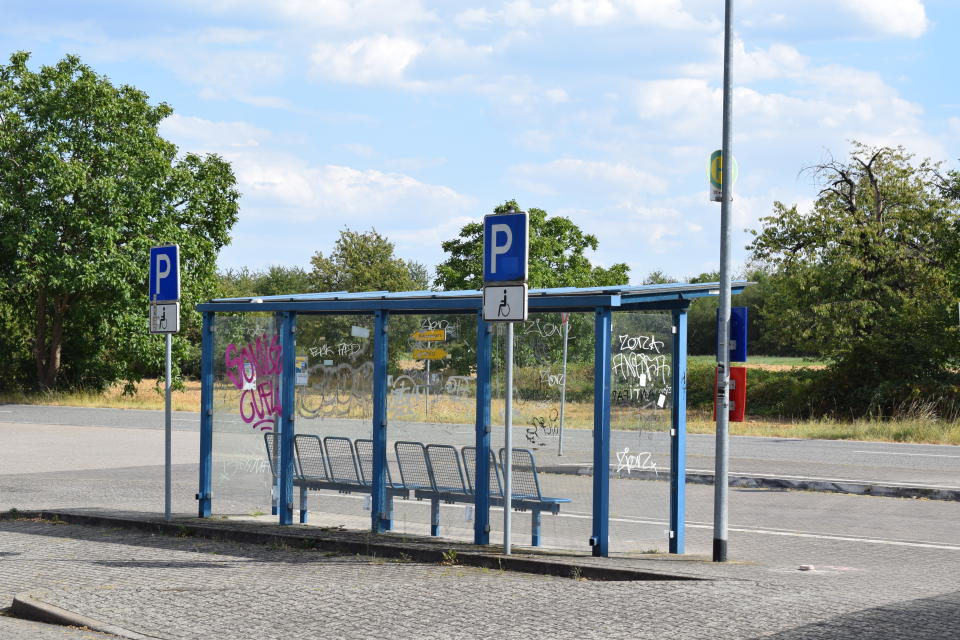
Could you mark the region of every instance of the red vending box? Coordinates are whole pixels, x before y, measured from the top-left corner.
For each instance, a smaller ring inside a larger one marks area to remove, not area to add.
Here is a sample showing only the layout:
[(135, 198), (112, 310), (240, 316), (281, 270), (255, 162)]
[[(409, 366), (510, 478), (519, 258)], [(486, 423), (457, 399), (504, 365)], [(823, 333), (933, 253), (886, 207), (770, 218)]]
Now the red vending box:
[[(730, 366), (730, 388), (729, 392), (730, 398), (729, 421), (734, 422), (743, 422), (745, 418), (746, 392), (746, 367), (738, 366)], [(715, 370), (714, 397), (714, 420), (716, 420), (718, 375)]]

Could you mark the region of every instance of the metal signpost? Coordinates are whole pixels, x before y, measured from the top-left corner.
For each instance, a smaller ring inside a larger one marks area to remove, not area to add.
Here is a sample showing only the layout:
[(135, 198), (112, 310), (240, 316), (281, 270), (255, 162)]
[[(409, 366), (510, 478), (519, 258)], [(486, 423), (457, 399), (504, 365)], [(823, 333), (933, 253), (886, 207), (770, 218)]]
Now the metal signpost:
[(484, 293), (483, 312), (485, 322), (507, 322), (507, 330), (505, 350), (505, 384), (504, 453), (502, 457), (504, 468), (504, 554), (511, 554), (512, 473), (512, 404), (513, 382), (513, 322), (527, 320), (527, 299), (529, 220), (526, 212), (506, 214), (491, 214), (484, 217), (483, 263), (484, 267)]
[(561, 312), (561, 325), (563, 328), (563, 335), (562, 376), (559, 418), (559, 434), (558, 455), (563, 456), (564, 415), (565, 411), (565, 395), (566, 387), (569, 328), (570, 312)]
[(729, 398), (729, 327), (731, 311), (730, 210), (733, 181), (731, 69), (732, 63), (732, 18), (733, 0), (725, 0), (724, 62), (722, 124), (722, 148), (720, 161), (721, 187), (720, 305), (717, 375), (717, 392), (714, 519), (713, 562), (723, 562), (727, 561), (728, 521)]
[(171, 485), (172, 431), (171, 400), (172, 370), (172, 334), (179, 331), (180, 316), (179, 309), (180, 290), (179, 249), (177, 244), (151, 247), (149, 269), (150, 328), (151, 333), (165, 335), (166, 362), (165, 367), (166, 380), (165, 397), (165, 461), (164, 516), (166, 520), (171, 520)]

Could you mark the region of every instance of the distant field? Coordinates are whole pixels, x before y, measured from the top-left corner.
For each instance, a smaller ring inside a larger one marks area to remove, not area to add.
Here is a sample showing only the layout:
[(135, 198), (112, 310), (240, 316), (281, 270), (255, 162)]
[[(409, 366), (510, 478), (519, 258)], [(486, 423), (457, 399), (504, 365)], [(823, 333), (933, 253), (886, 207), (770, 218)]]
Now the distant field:
[[(825, 367), (827, 363), (821, 360), (815, 360), (799, 357), (765, 356), (748, 356), (748, 361), (744, 364), (749, 368), (796, 368), (803, 367), (819, 369)], [(688, 362), (693, 363), (714, 363), (717, 357), (710, 355), (705, 356), (688, 356)]]

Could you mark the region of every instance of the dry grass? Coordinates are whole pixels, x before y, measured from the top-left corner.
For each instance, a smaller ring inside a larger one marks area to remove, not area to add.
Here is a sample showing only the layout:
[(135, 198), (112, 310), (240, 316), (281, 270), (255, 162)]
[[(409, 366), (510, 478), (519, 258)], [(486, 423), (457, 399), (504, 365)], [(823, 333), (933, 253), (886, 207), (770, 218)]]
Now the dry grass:
[[(730, 423), (730, 435), (899, 442), (960, 445), (960, 422), (931, 419), (863, 420), (844, 422), (833, 420), (816, 420), (796, 421), (769, 419), (750, 419), (741, 423)], [(123, 395), (123, 385), (117, 385), (102, 394), (88, 392), (21, 394), (0, 394), (0, 403), (162, 410), (164, 406), (163, 385), (157, 386), (156, 380), (143, 380), (134, 395)], [(475, 398), (454, 399), (447, 395), (431, 396), (429, 416), (421, 408), (423, 399), (411, 399), (407, 411), (396, 419), (451, 423), (472, 422), (474, 414)], [(528, 426), (536, 419), (546, 418), (548, 426), (555, 423), (556, 403), (548, 404), (528, 402), (516, 405), (515, 426)], [(593, 429), (593, 404), (568, 402), (565, 409), (565, 427), (576, 429)], [(173, 410), (199, 412), (200, 400), (200, 381), (187, 381), (183, 391), (174, 391), (172, 395)], [(715, 432), (715, 422), (710, 414), (690, 411), (688, 415), (688, 433), (710, 434)], [(493, 399), (491, 409), (496, 424), (503, 413), (503, 399)], [(370, 407), (356, 406), (348, 417), (369, 417)], [(614, 418), (614, 428), (631, 428), (623, 426)], [(660, 420), (655, 423), (668, 429), (668, 424)], [(651, 429), (651, 422), (645, 422), (643, 428)]]
[[(906, 419), (888, 420), (872, 420), (864, 419), (846, 422), (831, 419), (801, 420), (749, 419), (744, 422), (729, 422), (730, 435), (813, 439), (846, 440), (915, 443), (960, 445), (960, 421)], [(707, 434), (715, 433), (716, 424), (710, 415), (690, 415), (688, 419), (688, 433)]]
[[(155, 379), (145, 379), (137, 385), (136, 393), (132, 395), (123, 395), (124, 384), (117, 384), (102, 393), (78, 391), (72, 392), (42, 392), (30, 394), (14, 393), (0, 394), (0, 403), (9, 404), (22, 404), (91, 407), (131, 409), (160, 410), (165, 408), (164, 386)], [(176, 411), (199, 411), (200, 403), (200, 381), (186, 381), (184, 391), (173, 391), (171, 399), (172, 409)]]

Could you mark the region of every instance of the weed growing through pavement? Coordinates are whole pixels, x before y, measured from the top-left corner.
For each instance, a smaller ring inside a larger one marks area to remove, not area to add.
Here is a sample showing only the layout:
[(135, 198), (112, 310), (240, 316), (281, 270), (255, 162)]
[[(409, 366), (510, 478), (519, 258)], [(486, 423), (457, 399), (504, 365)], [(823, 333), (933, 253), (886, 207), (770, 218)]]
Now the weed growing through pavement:
[(452, 549), (442, 552), (442, 559), (440, 564), (450, 566), (457, 564), (457, 551)]

